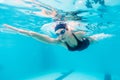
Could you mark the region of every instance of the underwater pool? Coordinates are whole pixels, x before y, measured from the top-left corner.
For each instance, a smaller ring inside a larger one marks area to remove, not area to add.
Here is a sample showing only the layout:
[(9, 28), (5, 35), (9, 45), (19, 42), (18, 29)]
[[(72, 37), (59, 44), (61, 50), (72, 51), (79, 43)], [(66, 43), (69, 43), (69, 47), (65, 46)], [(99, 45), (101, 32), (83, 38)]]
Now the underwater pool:
[[(41, 2), (48, 5), (53, 7), (59, 10), (66, 11), (86, 10), (88, 12), (86, 13), (80, 13), (80, 16), (87, 18), (80, 23), (85, 24), (90, 24), (90, 27), (86, 29), (92, 34), (104, 33), (112, 35), (112, 37), (106, 38), (97, 42), (86, 49), (82, 51), (78, 51), (72, 52), (60, 46), (42, 43), (28, 36), (21, 35), (21, 34), (14, 31), (8, 29), (3, 26), (3, 24), (7, 24), (20, 28), (28, 30), (31, 30), (40, 33), (47, 34), (53, 37), (56, 37), (52, 33), (47, 31), (47, 30), (51, 31), (50, 25), (44, 29), (41, 28), (46, 24), (50, 24), (54, 22), (52, 18), (48, 18), (46, 17), (33, 14), (33, 12), (39, 11), (39, 8), (35, 6), (30, 2), (28, 2), (32, 0), (0, 0), (0, 80), (120, 80), (120, 46), (119, 48), (120, 42), (120, 1), (118, 0), (84, 0), (34, 0), (40, 2)], [(104, 1), (104, 3), (101, 2)]]

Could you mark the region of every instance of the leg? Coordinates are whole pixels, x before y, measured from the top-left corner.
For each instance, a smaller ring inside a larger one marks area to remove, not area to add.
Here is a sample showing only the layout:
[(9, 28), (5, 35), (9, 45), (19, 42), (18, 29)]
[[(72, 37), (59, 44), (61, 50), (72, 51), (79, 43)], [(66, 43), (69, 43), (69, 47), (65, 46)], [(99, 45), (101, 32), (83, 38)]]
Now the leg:
[(89, 38), (91, 42), (91, 43), (101, 40), (105, 38), (112, 37), (113, 35), (101, 33), (100, 34), (96, 34), (89, 37)]

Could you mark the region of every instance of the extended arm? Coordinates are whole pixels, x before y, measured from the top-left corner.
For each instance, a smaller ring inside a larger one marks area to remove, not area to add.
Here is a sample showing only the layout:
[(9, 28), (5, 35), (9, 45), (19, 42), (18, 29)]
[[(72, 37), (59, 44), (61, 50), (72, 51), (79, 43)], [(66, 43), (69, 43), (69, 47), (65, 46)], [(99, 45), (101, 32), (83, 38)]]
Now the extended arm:
[(10, 29), (18, 32), (32, 37), (38, 40), (46, 43), (50, 43), (55, 44), (59, 43), (59, 40), (57, 39), (52, 38), (46, 35), (37, 33), (37, 32), (30, 31), (17, 28), (6, 24), (2, 25)]

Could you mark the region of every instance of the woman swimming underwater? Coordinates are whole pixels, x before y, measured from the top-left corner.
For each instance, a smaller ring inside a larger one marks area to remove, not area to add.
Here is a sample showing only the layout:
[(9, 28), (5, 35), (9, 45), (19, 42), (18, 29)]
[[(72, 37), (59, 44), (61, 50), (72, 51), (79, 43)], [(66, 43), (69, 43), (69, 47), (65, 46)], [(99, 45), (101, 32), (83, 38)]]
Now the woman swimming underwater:
[(86, 36), (85, 34), (87, 33), (83, 31), (78, 31), (74, 32), (68, 27), (70, 26), (66, 24), (68, 23), (59, 22), (55, 27), (54, 29), (57, 36), (57, 38), (53, 38), (47, 35), (31, 31), (20, 29), (7, 24), (4, 24), (3, 26), (10, 29), (26, 35), (27, 35), (40, 41), (43, 42), (50, 44), (56, 44), (61, 45), (65, 47), (70, 51), (80, 51), (85, 49), (92, 43), (96, 41), (110, 36), (111, 35), (105, 34), (99, 34), (91, 36)]
[[(55, 26), (54, 24), (54, 31), (57, 36), (57, 38), (53, 38), (47, 35), (39, 33), (32, 31), (24, 30), (7, 24), (2, 25), (5, 26), (5, 27), (18, 32), (29, 36), (38, 40), (42, 42), (44, 42), (50, 44), (57, 44), (63, 46), (69, 50), (70, 51), (80, 51), (85, 49), (92, 43), (101, 39), (108, 37), (112, 36), (111, 35), (102, 33), (100, 34), (93, 35), (91, 36), (87, 36), (85, 31), (83, 31), (79, 30), (75, 31), (71, 28), (75, 28), (74, 23), (75, 25), (77, 21), (75, 20), (78, 20), (78, 23), (76, 24), (80, 24), (79, 19), (81, 22), (81, 17), (77, 15), (83, 12), (87, 12), (85, 11), (80, 12), (82, 11), (65, 12), (62, 12), (62, 14), (60, 14), (59, 10), (55, 9), (50, 6), (48, 6), (39, 2), (31, 2), (33, 3), (40, 8), (42, 7), (41, 12), (38, 12), (45, 17), (49, 17), (53, 19), (56, 24)], [(74, 21), (71, 23), (74, 25), (70, 25), (66, 22), (68, 21), (70, 20)]]

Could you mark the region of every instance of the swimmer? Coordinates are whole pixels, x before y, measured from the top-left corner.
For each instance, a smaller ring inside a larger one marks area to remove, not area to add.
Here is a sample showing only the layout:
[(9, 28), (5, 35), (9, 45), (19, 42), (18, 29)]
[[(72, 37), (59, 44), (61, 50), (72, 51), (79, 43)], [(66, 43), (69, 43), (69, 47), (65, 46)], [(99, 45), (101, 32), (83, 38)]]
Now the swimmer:
[(86, 36), (86, 32), (82, 31), (79, 31), (73, 32), (66, 23), (62, 22), (59, 22), (55, 27), (54, 29), (57, 36), (57, 38), (53, 38), (47, 35), (31, 31), (21, 29), (7, 24), (4, 24), (3, 26), (10, 29), (18, 32), (29, 36), (38, 40), (41, 42), (44, 42), (50, 44), (57, 44), (63, 46), (69, 50), (70, 51), (81, 51), (87, 48), (88, 48), (89, 45), (94, 42), (98, 40), (103, 39), (107, 37), (110, 37), (110, 35), (106, 34), (99, 34), (91, 36)]

